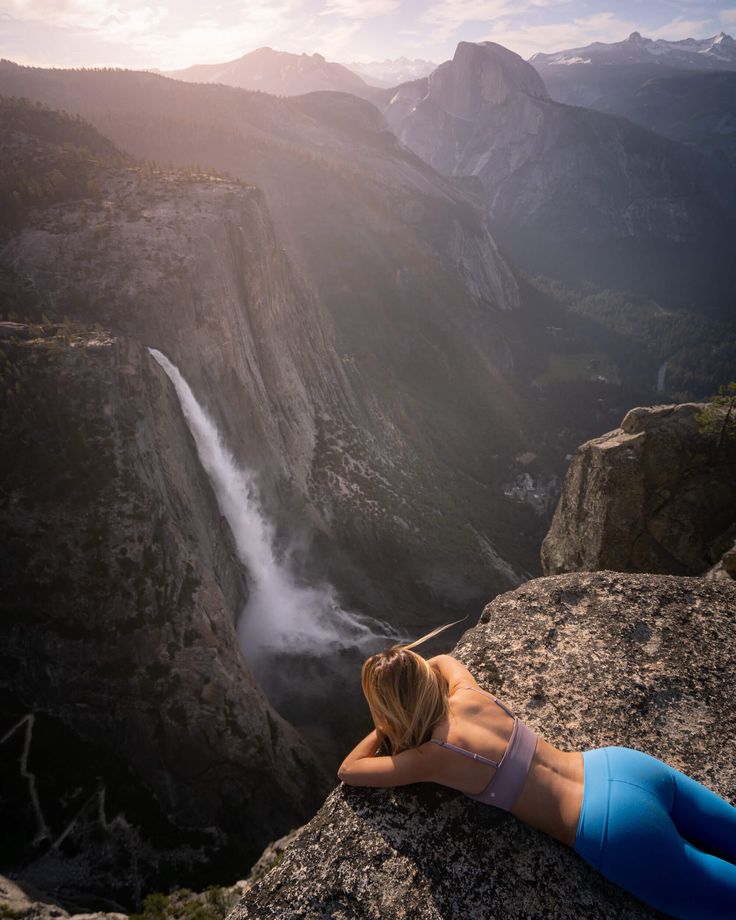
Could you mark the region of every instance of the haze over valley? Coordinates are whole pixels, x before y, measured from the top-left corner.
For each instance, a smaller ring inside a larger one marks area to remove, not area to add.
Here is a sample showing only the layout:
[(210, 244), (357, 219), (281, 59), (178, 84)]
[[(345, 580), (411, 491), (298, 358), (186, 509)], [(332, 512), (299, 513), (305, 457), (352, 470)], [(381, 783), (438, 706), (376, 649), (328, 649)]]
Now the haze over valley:
[[(733, 247), (736, 231), (736, 44), (724, 26), (709, 37), (631, 34), (605, 42), (572, 21), (570, 47), (531, 52), (529, 29), (508, 17), (498, 37), (463, 38), (446, 4), (417, 18), (428, 43), (373, 45), (295, 46), (308, 27), (300, 21), (288, 50), (264, 27), (257, 46), (239, 55), (224, 41), (221, 61), (190, 48), (131, 66), (41, 66), (29, 62), (22, 16), (13, 25), (19, 56), (0, 59), (0, 509), (3, 542), (0, 640), (0, 781), (4, 822), (0, 870), (49, 892), (70, 910), (138, 911), (146, 893), (244, 879), (266, 844), (310, 819), (331, 788), (343, 753), (372, 726), (360, 689), (360, 662), (371, 652), (457, 619), (442, 648), (477, 622), (485, 604), (543, 574), (540, 552), (578, 446), (616, 428), (634, 407), (702, 401), (736, 378)], [(708, 486), (711, 531), (702, 552), (691, 534), (615, 558), (658, 560), (656, 572), (700, 577), (732, 531), (729, 454)], [(573, 537), (566, 532), (553, 556), (574, 570)], [(153, 25), (148, 39), (133, 35), (129, 54), (154, 54)], [(656, 503), (668, 503), (675, 487), (661, 485)], [(370, 32), (367, 12), (350, 34)]]

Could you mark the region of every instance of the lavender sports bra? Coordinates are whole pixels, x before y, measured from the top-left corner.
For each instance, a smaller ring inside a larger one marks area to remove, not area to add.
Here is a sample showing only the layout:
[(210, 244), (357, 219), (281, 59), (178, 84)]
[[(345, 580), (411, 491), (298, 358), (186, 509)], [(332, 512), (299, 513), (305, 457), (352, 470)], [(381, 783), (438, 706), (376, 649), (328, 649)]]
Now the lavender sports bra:
[(514, 719), (514, 726), (506, 750), (498, 763), (490, 759), (436, 738), (430, 738), (432, 742), (466, 756), (495, 767), (496, 771), (486, 787), (478, 794), (464, 794), (473, 799), (508, 811), (514, 806), (525, 783), (536, 748), (538, 737), (535, 732), (519, 719), (518, 716), (493, 695), (477, 687), (461, 687), (460, 690), (474, 690), (482, 693), (494, 700), (504, 711)]

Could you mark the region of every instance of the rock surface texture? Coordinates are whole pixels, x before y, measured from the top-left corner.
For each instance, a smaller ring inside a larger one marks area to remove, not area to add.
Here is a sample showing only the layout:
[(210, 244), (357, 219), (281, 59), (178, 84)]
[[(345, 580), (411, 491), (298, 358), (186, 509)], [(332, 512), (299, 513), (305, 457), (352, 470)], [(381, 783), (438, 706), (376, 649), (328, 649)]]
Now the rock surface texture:
[[(541, 735), (562, 749), (580, 750), (609, 745), (625, 745), (646, 751), (689, 773), (731, 802), (736, 802), (736, 715), (731, 676), (736, 665), (736, 586), (690, 578), (602, 573), (544, 577), (496, 598), (484, 611), (479, 624), (464, 635), (453, 652), (473, 671), (482, 686), (495, 692)], [(299, 833), (277, 866), (238, 903), (228, 920), (305, 918), (451, 920), (463, 918), (645, 918), (660, 916), (603, 879), (569, 849), (499, 811), (432, 784), (381, 790), (338, 786), (315, 817)]]
[(736, 521), (736, 444), (727, 438), (718, 449), (716, 435), (702, 431), (695, 417), (705, 406), (689, 402), (678, 405), (643, 407), (628, 412), (619, 428), (580, 446), (571, 462), (549, 532), (542, 545), (542, 564), (545, 574), (603, 569), (693, 575), (706, 573), (733, 544)]

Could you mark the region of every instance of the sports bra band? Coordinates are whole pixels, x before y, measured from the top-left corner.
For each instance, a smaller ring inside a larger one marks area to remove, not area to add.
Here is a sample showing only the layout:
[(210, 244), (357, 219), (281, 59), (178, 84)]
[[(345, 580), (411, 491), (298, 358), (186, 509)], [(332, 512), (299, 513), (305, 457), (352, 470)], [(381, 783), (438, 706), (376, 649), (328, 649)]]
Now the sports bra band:
[(509, 715), (515, 720), (510, 738), (501, 760), (497, 762), (478, 754), (439, 739), (431, 738), (430, 741), (455, 752), (494, 767), (496, 771), (486, 787), (478, 794), (463, 793), (470, 798), (508, 810), (512, 808), (519, 796), (526, 780), (536, 748), (538, 737), (517, 715), (492, 694), (477, 687), (465, 686), (458, 689), (476, 690), (491, 698)]

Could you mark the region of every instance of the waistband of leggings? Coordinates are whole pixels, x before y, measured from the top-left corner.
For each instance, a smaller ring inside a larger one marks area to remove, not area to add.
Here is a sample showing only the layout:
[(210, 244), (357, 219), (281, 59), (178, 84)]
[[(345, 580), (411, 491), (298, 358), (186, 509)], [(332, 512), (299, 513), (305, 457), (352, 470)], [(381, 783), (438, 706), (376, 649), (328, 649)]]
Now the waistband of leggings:
[(606, 839), (609, 807), (610, 766), (607, 748), (600, 748), (583, 752), (584, 764), (584, 788), (582, 806), (574, 846), (575, 851), (598, 870), (600, 863)]

